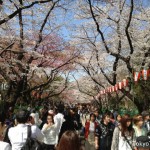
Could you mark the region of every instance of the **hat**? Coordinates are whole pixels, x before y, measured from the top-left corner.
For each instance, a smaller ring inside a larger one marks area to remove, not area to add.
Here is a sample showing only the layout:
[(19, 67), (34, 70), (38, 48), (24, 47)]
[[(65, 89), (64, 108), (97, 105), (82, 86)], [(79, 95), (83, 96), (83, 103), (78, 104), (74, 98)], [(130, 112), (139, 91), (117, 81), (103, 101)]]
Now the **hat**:
[(136, 142), (136, 147), (139, 148), (150, 148), (150, 138), (147, 136), (139, 136), (141, 137), (137, 137)]
[(48, 113), (50, 114), (54, 114), (54, 111), (53, 110), (49, 110)]
[(149, 112), (145, 111), (143, 111), (142, 114), (143, 117), (145, 117), (149, 115)]

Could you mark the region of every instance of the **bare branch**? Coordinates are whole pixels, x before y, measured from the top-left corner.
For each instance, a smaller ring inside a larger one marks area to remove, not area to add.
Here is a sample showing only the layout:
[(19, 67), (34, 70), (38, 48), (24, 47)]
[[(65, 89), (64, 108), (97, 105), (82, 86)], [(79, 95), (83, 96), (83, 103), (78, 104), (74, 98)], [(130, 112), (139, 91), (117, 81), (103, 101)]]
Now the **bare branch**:
[(4, 49), (2, 51), (0, 54), (1, 57), (3, 53), (7, 50), (14, 45), (15, 42), (14, 42), (9, 45)]
[(40, 0), (42, 1), (37, 1), (33, 2), (29, 5), (25, 6), (22, 6), (22, 7), (18, 9), (14, 12), (12, 14), (8, 15), (9, 16), (1, 20), (0, 21), (0, 25), (4, 24), (5, 23), (13, 18), (18, 14), (20, 14), (18, 13), (22, 11), (22, 10), (30, 8), (36, 4), (40, 4), (44, 3), (42, 4), (53, 1), (51, 0), (42, 0), (44, 1)]
[(129, 32), (129, 28), (131, 23), (133, 12), (134, 7), (134, 3), (133, 0), (131, 0), (130, 12), (128, 22), (125, 30), (128, 41), (130, 48), (130, 54), (133, 54), (134, 50), (132, 43), (132, 42)]
[(57, 3), (60, 1), (58, 0), (55, 2), (54, 2), (52, 6), (48, 12), (43, 22), (43, 25), (42, 23), (38, 36), (39, 34), (38, 40), (34, 48), (34, 51), (36, 51), (38, 47), (42, 40), (42, 35), (43, 37), (42, 33), (45, 26), (47, 22), (49, 16), (52, 11)]
[(103, 33), (100, 29), (100, 27), (98, 21), (97, 21), (94, 13), (93, 10), (91, 2), (91, 0), (88, 0), (90, 8), (90, 11), (93, 19), (96, 25), (98, 33), (100, 34), (105, 48), (108, 54), (109, 52), (110, 54), (110, 51), (108, 47)]
[(65, 80), (64, 88), (60, 91), (56, 93), (52, 94), (51, 94), (47, 97), (53, 97), (59, 95), (64, 92), (67, 88), (68, 86), (67, 87), (68, 82), (69, 72)]

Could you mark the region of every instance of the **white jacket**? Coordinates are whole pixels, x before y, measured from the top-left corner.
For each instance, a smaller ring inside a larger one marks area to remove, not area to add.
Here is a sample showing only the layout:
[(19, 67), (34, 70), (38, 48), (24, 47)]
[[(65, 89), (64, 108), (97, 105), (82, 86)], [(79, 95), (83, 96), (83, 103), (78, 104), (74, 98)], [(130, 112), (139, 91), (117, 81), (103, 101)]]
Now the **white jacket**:
[(54, 116), (54, 121), (56, 128), (56, 144), (58, 144), (58, 138), (62, 125), (65, 120), (64, 119), (64, 115), (60, 113), (58, 113), (58, 114)]
[(10, 144), (2, 141), (0, 141), (0, 150), (11, 150), (11, 148)]

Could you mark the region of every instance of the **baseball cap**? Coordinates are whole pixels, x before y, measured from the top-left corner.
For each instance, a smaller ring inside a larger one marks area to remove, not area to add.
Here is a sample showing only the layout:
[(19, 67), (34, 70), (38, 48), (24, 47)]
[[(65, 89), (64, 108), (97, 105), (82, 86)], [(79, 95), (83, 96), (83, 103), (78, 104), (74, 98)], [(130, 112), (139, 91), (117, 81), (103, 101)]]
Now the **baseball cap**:
[(137, 137), (136, 142), (136, 147), (139, 148), (150, 148), (150, 138), (147, 136), (139, 136), (141, 137)]

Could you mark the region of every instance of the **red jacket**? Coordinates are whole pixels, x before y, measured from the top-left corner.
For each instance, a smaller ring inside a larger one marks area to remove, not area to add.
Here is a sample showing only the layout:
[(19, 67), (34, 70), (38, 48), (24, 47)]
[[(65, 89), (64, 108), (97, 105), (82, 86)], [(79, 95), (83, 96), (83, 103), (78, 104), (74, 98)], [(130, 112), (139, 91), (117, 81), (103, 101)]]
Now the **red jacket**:
[[(87, 123), (86, 121), (85, 128), (85, 138), (87, 139), (89, 134), (90, 122), (89, 120)], [(96, 123), (95, 121), (95, 130), (98, 125), (97, 121)]]

